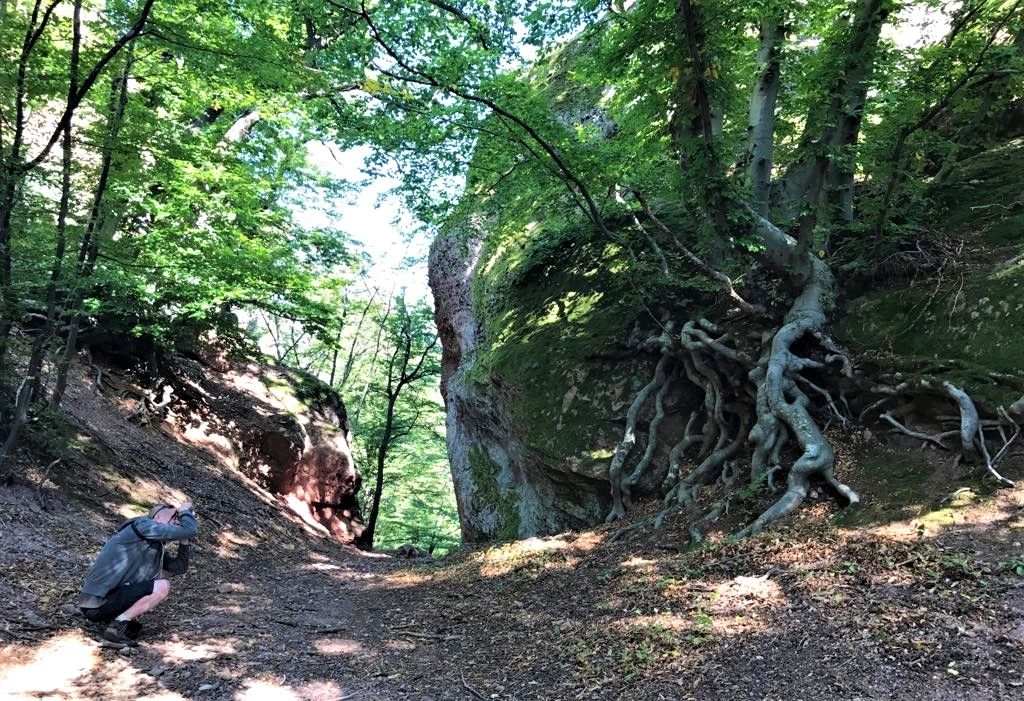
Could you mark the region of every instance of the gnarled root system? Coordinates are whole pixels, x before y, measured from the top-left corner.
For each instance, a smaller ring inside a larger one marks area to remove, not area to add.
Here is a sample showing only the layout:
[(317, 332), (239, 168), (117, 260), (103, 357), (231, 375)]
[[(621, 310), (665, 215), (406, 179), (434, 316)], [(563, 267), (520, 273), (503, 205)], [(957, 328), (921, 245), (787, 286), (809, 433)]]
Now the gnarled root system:
[[(669, 390), (695, 393), (701, 400), (687, 420), (685, 430), (669, 450), (667, 474), (662, 485), (666, 507), (653, 521), (658, 526), (674, 510), (696, 506), (702, 488), (716, 484), (737, 485), (743, 471), (749, 484), (775, 486), (776, 479), (786, 474), (786, 489), (779, 499), (736, 535), (741, 538), (761, 532), (768, 524), (793, 512), (807, 496), (813, 477), (828, 483), (849, 505), (859, 502), (858, 494), (835, 476), (835, 452), (823, 432), (831, 421), (847, 427), (854, 421), (845, 397), (821, 378), (847, 378), (847, 386), (859, 386), (870, 401), (859, 417), (860, 421), (896, 397), (912, 394), (911, 383), (870, 385), (855, 375), (851, 361), (828, 335), (828, 315), (834, 294), (833, 276), (824, 262), (797, 247), (795, 241), (763, 218), (757, 227), (765, 242), (770, 263), (787, 271), (799, 291), (784, 317), (771, 331), (753, 335), (727, 330), (705, 319), (689, 320), (680, 327), (665, 322), (662, 333), (643, 342), (644, 347), (662, 353), (652, 380), (639, 391), (627, 413), (625, 433), (610, 465), (612, 505), (607, 522), (621, 518), (629, 508), (634, 490), (653, 464)], [(942, 394), (959, 407), (960, 429), (932, 435), (910, 429), (889, 411), (877, 416), (895, 430), (948, 450), (947, 440), (960, 437), (960, 454), (965, 460), (980, 461), (1001, 484), (1012, 484), (995, 469), (1022, 429), (1007, 412), (1001, 410), (998, 422), (983, 422), (969, 394), (947, 382)], [(653, 396), (654, 412), (647, 428), (648, 441), (643, 455), (629, 472), (625, 467), (636, 444), (640, 417)], [(690, 535), (695, 540), (702, 538), (701, 528), (728, 511), (729, 496), (712, 504), (694, 523)], [(1003, 445), (993, 453), (986, 443), (985, 430), (998, 430)], [(740, 469), (749, 459), (749, 471)]]

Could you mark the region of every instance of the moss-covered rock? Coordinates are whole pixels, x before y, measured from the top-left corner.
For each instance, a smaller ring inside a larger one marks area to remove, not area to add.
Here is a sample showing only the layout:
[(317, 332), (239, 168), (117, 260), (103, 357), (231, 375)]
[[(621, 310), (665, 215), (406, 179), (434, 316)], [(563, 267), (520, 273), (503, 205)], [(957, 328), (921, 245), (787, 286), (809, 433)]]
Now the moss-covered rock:
[(1024, 138), (1018, 138), (969, 158), (957, 166), (955, 172), (931, 195), (938, 211), (934, 223), (951, 232), (967, 233), (979, 231), (983, 241), (991, 245), (1005, 245), (1024, 244)]
[(965, 246), (975, 247), (974, 262), (952, 274), (918, 281), (908, 286), (871, 291), (847, 304), (837, 329), (839, 337), (857, 351), (883, 352), (906, 359), (953, 361), (944, 372), (945, 378), (964, 386), (974, 396), (995, 405), (1009, 403), (1020, 397), (1020, 388), (994, 382), (992, 374), (1020, 375), (1024, 364), (1024, 259), (1019, 254), (1024, 242), (1024, 178), (1024, 139), (1017, 139), (963, 161), (948, 182), (931, 195), (941, 215), (935, 219), (940, 227), (965, 239)]
[(491, 522), (491, 533), (497, 540), (513, 540), (519, 535), (520, 519), (517, 505), (518, 495), (513, 485), (501, 486), (497, 480), (506, 472), (492, 460), (484, 447), (475, 445), (470, 447), (469, 458), (470, 471), (474, 478), (476, 489), (473, 499), (473, 507)]
[(869, 293), (847, 305), (847, 313), (838, 326), (838, 336), (857, 351), (888, 351), (900, 357), (957, 361), (951, 371), (951, 380), (967, 385), (970, 391), (997, 401), (1008, 402), (1016, 398), (1013, 388), (1002, 389), (992, 382), (991, 372), (1017, 374), (1024, 366), (1024, 268), (1023, 261), (1010, 267), (979, 272), (963, 279), (951, 280), (944, 284), (918, 285), (910, 288), (881, 290)]
[[(572, 312), (548, 320), (542, 304), (563, 304), (564, 297), (574, 298), (582, 288), (559, 288), (567, 282), (557, 273), (537, 292), (504, 273), (488, 277), (501, 262), (481, 252), (479, 240), (467, 242), (451, 231), (436, 240), (432, 249), (430, 271), (438, 326), (443, 342), (443, 389), (448, 415), (447, 440), (464, 541), (502, 540), (581, 527), (600, 521), (606, 506), (608, 490), (598, 459), (582, 451), (594, 451), (589, 435), (614, 428), (580, 414), (576, 399), (589, 372), (579, 373), (584, 356), (605, 346), (608, 338), (581, 321), (592, 317), (571, 301)], [(469, 285), (475, 270), (477, 285)]]
[(540, 236), (523, 245), (524, 255), (517, 260), (498, 249), (485, 253), (477, 267), (473, 291), (487, 345), (479, 350), (468, 377), (482, 390), (493, 384), (509, 395), (509, 412), (527, 448), (576, 472), (598, 479), (606, 478), (608, 462), (622, 429), (607, 419), (622, 414), (651, 365), (651, 358), (609, 358), (615, 350), (615, 340), (623, 336), (635, 319), (639, 305), (635, 289), (630, 286), (619, 246), (591, 241), (582, 231), (577, 238), (565, 237), (555, 247)]

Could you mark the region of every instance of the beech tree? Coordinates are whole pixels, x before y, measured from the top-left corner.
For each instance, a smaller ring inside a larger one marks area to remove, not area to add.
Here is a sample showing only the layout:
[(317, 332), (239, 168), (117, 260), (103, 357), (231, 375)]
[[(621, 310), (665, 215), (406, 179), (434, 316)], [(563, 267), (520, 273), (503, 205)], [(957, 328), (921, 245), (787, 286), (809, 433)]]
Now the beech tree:
[[(998, 444), (989, 446), (972, 396), (934, 371), (913, 366), (904, 382), (863, 374), (831, 336), (840, 291), (833, 269), (870, 270), (877, 261), (912, 244), (913, 208), (893, 209), (937, 162), (954, 169), (970, 123), (991, 117), (991, 105), (1020, 95), (1021, 2), (973, 0), (934, 9), (945, 21), (945, 34), (906, 46), (885, 37), (905, 10), (926, 4), (871, 0), (825, 3), (776, 0), (744, 6), (720, 2), (641, 0), (635, 3), (435, 4), (330, 2), (349, 23), (360, 24), (373, 43), (371, 102), (360, 104), (355, 120), (386, 160), (400, 154), (406, 192), (422, 218), (440, 225), (474, 227), (467, 214), (500, 227), (523, 227), (516, 211), (544, 201), (547, 216), (578, 222), (609, 242), (624, 242), (632, 229), (656, 253), (659, 274), (687, 296), (697, 278), (722, 291), (715, 318), (658, 318), (661, 331), (638, 346), (661, 354), (654, 376), (632, 402), (622, 442), (611, 461), (612, 521), (624, 516), (652, 459), (667, 390), (684, 386), (703, 397), (681, 436), (672, 437), (663, 513), (695, 505), (701, 489), (714, 482), (768, 484), (785, 476), (785, 493), (738, 535), (753, 535), (803, 502), (812, 477), (822, 479), (850, 504), (859, 497), (834, 474), (834, 451), (822, 428), (827, 422), (848, 422), (846, 397), (857, 395), (869, 409), (863, 419), (880, 418), (906, 434), (920, 435), (881, 409), (896, 397), (910, 402), (940, 394), (961, 413), (962, 456), (979, 461), (997, 478)], [(646, 455), (631, 461), (643, 406), (655, 402)], [(514, 68), (524, 41), (539, 47), (540, 57), (531, 67)], [(443, 186), (464, 171), (466, 191), (458, 198)], [(694, 529), (723, 512), (725, 500), (712, 505)], [(1010, 421), (990, 406), (994, 422)], [(906, 159), (911, 147), (926, 158)], [(513, 14), (526, 26), (517, 35)], [(439, 160), (438, 142), (449, 148)]]
[(433, 328), (431, 308), (421, 305), (410, 309), (400, 295), (394, 299), (395, 313), (384, 318), (381, 325), (385, 330), (385, 361), (379, 369), (379, 376), (373, 379), (375, 399), (383, 418), (375, 425), (365, 421), (361, 424), (368, 455), (372, 455), (375, 473), (374, 486), (366, 519), (366, 526), (357, 543), (361, 548), (373, 549), (382, 500), (385, 490), (385, 470), (396, 445), (409, 437), (421, 424), (421, 414), (437, 410), (437, 404), (422, 396), (426, 379), (439, 379), (439, 356), (436, 349), (438, 338)]
[[(290, 199), (309, 187), (326, 200), (345, 189), (307, 164), (305, 143), (324, 135), (304, 113), (318, 79), (295, 53), (305, 40), (304, 20), (290, 3), (248, 2), (222, 7), (203, 2), (164, 4), (151, 0), (99, 3), (88, 0), (5, 2), (0, 46), (11, 67), (0, 75), (0, 372), (0, 395), (4, 396), (0, 480), (9, 478), (9, 463), (30, 416), (60, 404), (82, 333), (100, 327), (165, 349), (214, 328), (238, 346), (252, 343), (240, 334), (233, 309), (261, 309), (304, 322), (310, 334), (326, 334), (334, 311), (321, 301), (320, 280), (350, 274), (348, 242), (337, 230), (307, 230), (297, 224)], [(15, 339), (14, 329), (32, 339), (27, 349)]]

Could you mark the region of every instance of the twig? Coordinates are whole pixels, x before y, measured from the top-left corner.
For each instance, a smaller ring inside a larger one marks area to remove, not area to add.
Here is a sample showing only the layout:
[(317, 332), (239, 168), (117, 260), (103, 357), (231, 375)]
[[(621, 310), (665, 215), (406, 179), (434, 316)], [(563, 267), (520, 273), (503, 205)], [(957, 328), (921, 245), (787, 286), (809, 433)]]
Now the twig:
[(994, 465), (998, 465), (1011, 445), (1021, 433), (1021, 426), (1011, 418), (1004, 408), (1000, 406), (998, 410), (999, 415), (1012, 425), (1014, 426), (1015, 430), (1014, 434), (1007, 441), (1004, 437), (1004, 444), (994, 457), (992, 461)]
[(724, 291), (740, 308), (749, 313), (761, 313), (765, 310), (760, 306), (749, 303), (736, 292), (731, 280), (728, 276), (713, 268), (686, 247), (670, 229), (654, 214), (642, 193), (634, 189), (632, 193), (634, 197), (641, 206), (646, 217), (663, 233), (671, 239), (679, 251), (692, 263), (698, 267), (710, 277), (719, 283)]
[(897, 431), (920, 440), (932, 443), (945, 450), (950, 450), (940, 439), (935, 436), (911, 430), (895, 419), (890, 413), (887, 412), (880, 415), (880, 418), (891, 424)]
[(995, 461), (991, 458), (983, 436), (979, 430), (976, 440), (977, 445), (984, 460), (987, 471), (1001, 484), (1010, 487), (1015, 487), (1014, 481), (1004, 477), (995, 469)]
[(468, 684), (465, 679), (464, 674), (459, 674), (464, 688), (474, 695), (477, 698), (486, 701), (486, 697), (484, 695), (477, 691)]
[(42, 510), (46, 511), (47, 509), (45, 498), (42, 492), (42, 488), (47, 480), (51, 469), (61, 462), (62, 458), (57, 458), (50, 463), (44, 470), (39, 483), (36, 488), (36, 498)]
[(445, 635), (424, 633), (413, 631), (398, 631), (397, 635), (423, 639), (448, 640), (456, 640), (464, 636), (459, 635)]
[(849, 422), (847, 418), (840, 413), (830, 392), (800, 374), (796, 374), (796, 379), (812, 389), (824, 398), (833, 414), (844, 428), (848, 426)]
[(1017, 200), (1009, 204), (993, 203), (983, 205), (971, 206), (969, 209), (973, 211), (976, 210), (985, 209), (993, 207), (997, 207), (1007, 211), (1011, 211), (1019, 205), (1024, 205), (1024, 200)]

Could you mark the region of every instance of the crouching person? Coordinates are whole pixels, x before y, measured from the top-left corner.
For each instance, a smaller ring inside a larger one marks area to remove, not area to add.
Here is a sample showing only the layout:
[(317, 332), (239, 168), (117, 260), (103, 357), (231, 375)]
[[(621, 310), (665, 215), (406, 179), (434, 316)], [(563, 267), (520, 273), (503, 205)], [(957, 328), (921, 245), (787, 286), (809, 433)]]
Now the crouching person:
[(187, 569), (190, 552), (189, 543), (179, 543), (175, 556), (165, 551), (166, 542), (186, 540), (197, 535), (197, 523), (190, 504), (186, 502), (179, 507), (163, 504), (153, 507), (146, 516), (129, 520), (106, 542), (86, 578), (77, 603), (85, 617), (93, 622), (109, 623), (102, 635), (108, 642), (121, 647), (134, 647), (141, 627), (136, 619), (162, 602), (170, 593), (170, 584), (163, 573), (180, 574)]

